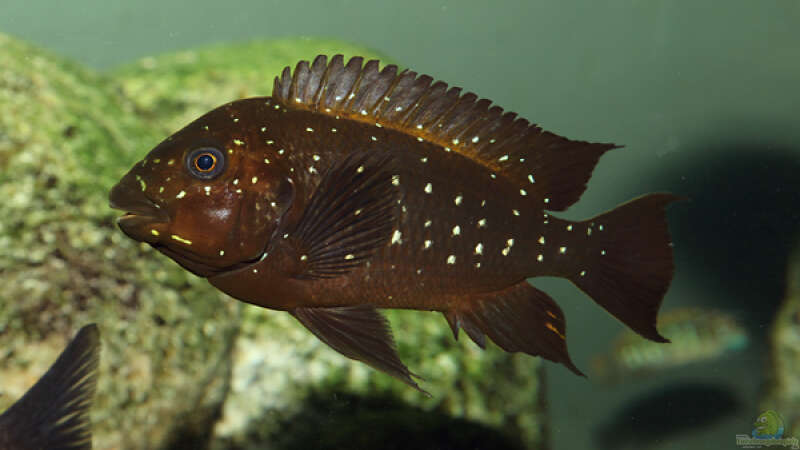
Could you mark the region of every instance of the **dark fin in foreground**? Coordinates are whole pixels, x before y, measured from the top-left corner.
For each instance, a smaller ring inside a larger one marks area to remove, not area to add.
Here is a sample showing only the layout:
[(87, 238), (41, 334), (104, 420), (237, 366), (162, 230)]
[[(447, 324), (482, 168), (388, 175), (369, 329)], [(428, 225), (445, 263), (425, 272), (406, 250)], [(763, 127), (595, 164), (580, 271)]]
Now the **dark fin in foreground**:
[(499, 292), (462, 297), (455, 301), (453, 308), (444, 313), (457, 339), (457, 330), (462, 327), (474, 342), (482, 348), (486, 347), (484, 333), (502, 349), (508, 352), (522, 352), (562, 364), (578, 375), (584, 375), (573, 363), (569, 356), (565, 339), (566, 325), (562, 309), (546, 294), (524, 281)]
[(0, 416), (0, 448), (65, 450), (91, 449), (91, 428), (89, 412), (95, 389), (100, 345), (98, 327), (94, 324), (90, 324), (81, 329), (50, 368), (28, 392)]
[(378, 248), (387, 242), (391, 236), (397, 192), (392, 183), (391, 160), (387, 153), (354, 152), (345, 157), (328, 170), (315, 191), (297, 226), (291, 234), (302, 268), (298, 278), (325, 278), (340, 275), (361, 264)]
[(345, 356), (363, 362), (400, 380), (429, 396), (411, 377), (419, 377), (409, 371), (399, 358), (388, 322), (374, 307), (367, 305), (324, 308), (297, 308), (290, 313), (322, 341)]
[(657, 313), (672, 279), (674, 270), (672, 247), (667, 225), (665, 209), (668, 204), (681, 198), (670, 194), (658, 193), (643, 196), (628, 202), (608, 212), (583, 222), (593, 224), (594, 232), (590, 241), (591, 245), (586, 251), (586, 257), (582, 262), (587, 269), (584, 275), (573, 273), (568, 277), (573, 283), (614, 316), (642, 336), (657, 342), (670, 342), (656, 330)]
[(328, 64), (325, 55), (319, 55), (311, 65), (306, 61), (298, 62), (293, 74), (288, 66), (275, 80), (272, 97), (289, 107), (309, 110), (391, 128), (453, 150), (504, 176), (529, 193), (530, 202), (546, 202), (535, 206), (557, 211), (564, 210), (579, 199), (600, 156), (616, 145), (570, 140), (546, 131), (522, 118), (470, 93), (461, 94), (461, 88), (452, 87), (429, 76), (410, 71), (397, 72), (397, 66), (388, 65), (379, 71), (379, 62), (371, 59), (362, 68), (363, 58), (355, 57), (344, 64), (342, 55), (335, 55)]

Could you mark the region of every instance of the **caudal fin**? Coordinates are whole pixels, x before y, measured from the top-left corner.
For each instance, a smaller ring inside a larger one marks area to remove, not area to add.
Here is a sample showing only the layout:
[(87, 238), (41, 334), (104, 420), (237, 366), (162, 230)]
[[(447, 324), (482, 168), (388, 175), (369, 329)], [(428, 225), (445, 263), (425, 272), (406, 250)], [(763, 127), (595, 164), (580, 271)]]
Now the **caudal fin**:
[(595, 218), (583, 222), (593, 234), (582, 263), (586, 269), (572, 274), (568, 277), (573, 283), (614, 316), (642, 336), (657, 342), (669, 342), (656, 330), (656, 315), (673, 276), (674, 267), (672, 249), (664, 208), (670, 203), (681, 198), (670, 194), (658, 193), (639, 197)]

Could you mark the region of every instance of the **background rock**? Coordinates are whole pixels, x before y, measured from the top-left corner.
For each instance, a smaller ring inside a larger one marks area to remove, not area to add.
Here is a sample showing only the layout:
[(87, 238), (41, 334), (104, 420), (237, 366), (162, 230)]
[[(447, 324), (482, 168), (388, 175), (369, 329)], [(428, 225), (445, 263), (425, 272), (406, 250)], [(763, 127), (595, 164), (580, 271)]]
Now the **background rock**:
[(114, 214), (107, 205), (107, 190), (125, 169), (159, 139), (152, 128), (138, 119), (130, 104), (111, 90), (103, 77), (0, 34), (0, 222), (0, 349), (0, 409), (4, 409), (41, 376), (76, 331), (88, 322), (98, 322), (102, 338), (101, 368), (93, 411), (95, 448), (160, 448), (176, 434), (189, 435), (206, 433), (224, 398), (230, 373), (229, 351), (237, 330), (240, 306), (207, 288), (205, 282), (187, 275), (182, 269), (156, 258), (153, 251), (126, 238), (114, 226)]
[(799, 436), (800, 430), (800, 379), (798, 375), (800, 371), (800, 241), (798, 241), (790, 258), (787, 268), (786, 296), (772, 326), (770, 363), (766, 386), (766, 394), (761, 403), (762, 410), (775, 410), (783, 417), (787, 432), (786, 437)]
[[(334, 398), (341, 393), (363, 399), (384, 398), (386, 411), (417, 411), (465, 419), (439, 422), (456, 433), (474, 421), (494, 428), (529, 447), (540, 448), (544, 440), (544, 411), (541, 360), (522, 355), (512, 357), (493, 346), (483, 352), (465, 338), (456, 343), (441, 313), (387, 311), (404, 362), (427, 380), (420, 384), (434, 396), (429, 399), (394, 379), (332, 351), (287, 314), (242, 304), (221, 294), (168, 259), (126, 238), (113, 224), (115, 214), (107, 206), (107, 190), (137, 160), (162, 139), (210, 109), (236, 98), (271, 94), (273, 79), (286, 66), (322, 53), (380, 57), (373, 52), (336, 41), (299, 39), (219, 46), (147, 58), (102, 77), (4, 37), (0, 41), (0, 133), (0, 194), (13, 201), (1, 204), (0, 244), (13, 251), (0, 257), (0, 281), (14, 288), (5, 290), (0, 308), (0, 350), (1, 379), (24, 366), (29, 381), (41, 374), (53, 358), (45, 358), (34, 367), (24, 360), (31, 346), (55, 336), (46, 346), (54, 358), (73, 331), (88, 320), (100, 323), (104, 346), (99, 390), (94, 409), (96, 448), (203, 448), (213, 432), (213, 448), (272, 448), (293, 441), (282, 433), (287, 419), (335, 414), (347, 412), (309, 398)], [(29, 383), (20, 382), (11, 396), (15, 398)]]

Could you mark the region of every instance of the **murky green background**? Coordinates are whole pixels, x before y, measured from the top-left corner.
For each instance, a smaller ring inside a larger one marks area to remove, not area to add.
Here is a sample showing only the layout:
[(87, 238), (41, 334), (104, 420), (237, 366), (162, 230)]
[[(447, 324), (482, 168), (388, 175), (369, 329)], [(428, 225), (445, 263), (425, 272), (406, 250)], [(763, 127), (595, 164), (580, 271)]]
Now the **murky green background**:
[[(478, 93), (554, 132), (574, 138), (621, 143), (627, 147), (603, 157), (581, 202), (566, 215), (575, 218), (592, 215), (643, 192), (667, 189), (690, 196), (692, 200), (671, 207), (678, 269), (664, 308), (686, 305), (713, 306), (735, 312), (756, 336), (756, 342), (749, 352), (716, 364), (674, 372), (668, 376), (613, 389), (604, 388), (548, 364), (553, 449), (595, 448), (593, 433), (631, 399), (668, 384), (703, 380), (733, 388), (745, 406), (716, 425), (662, 435), (652, 449), (734, 448), (734, 434), (750, 434), (752, 420), (760, 413), (756, 403), (766, 361), (765, 333), (783, 290), (785, 257), (798, 229), (800, 130), (800, 1), (698, 1), (510, 2), (411, 0), (401, 1), (185, 1), (141, 0), (134, 2), (89, 0), (54, 1), (0, 0), (0, 30), (100, 69), (158, 53), (226, 41), (304, 35), (342, 38), (383, 52), (402, 64)], [(578, 367), (587, 368), (590, 356), (603, 351), (621, 326), (565, 281), (537, 281), (560, 303), (568, 319), (570, 350)]]

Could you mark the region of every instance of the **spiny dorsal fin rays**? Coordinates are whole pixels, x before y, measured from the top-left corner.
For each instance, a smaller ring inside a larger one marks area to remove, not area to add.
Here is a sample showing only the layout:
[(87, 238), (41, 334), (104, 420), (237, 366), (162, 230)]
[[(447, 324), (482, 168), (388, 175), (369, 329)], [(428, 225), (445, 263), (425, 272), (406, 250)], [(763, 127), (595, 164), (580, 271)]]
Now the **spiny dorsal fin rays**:
[(563, 210), (578, 200), (600, 156), (616, 145), (573, 141), (546, 131), (511, 112), (507, 112), (487, 99), (480, 99), (473, 93), (462, 94), (461, 88), (452, 87), (429, 76), (406, 70), (398, 74), (396, 65), (387, 65), (380, 71), (378, 61), (372, 60), (364, 64), (361, 57), (351, 58), (345, 66), (342, 55), (333, 56), (328, 64), (327, 56), (319, 55), (310, 66), (307, 61), (300, 61), (293, 72), (287, 66), (274, 84), (273, 97), (287, 106), (340, 116), (367, 123), (376, 123), (426, 140), (476, 161), (519, 186), (529, 200), (548, 210)]

